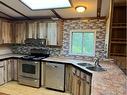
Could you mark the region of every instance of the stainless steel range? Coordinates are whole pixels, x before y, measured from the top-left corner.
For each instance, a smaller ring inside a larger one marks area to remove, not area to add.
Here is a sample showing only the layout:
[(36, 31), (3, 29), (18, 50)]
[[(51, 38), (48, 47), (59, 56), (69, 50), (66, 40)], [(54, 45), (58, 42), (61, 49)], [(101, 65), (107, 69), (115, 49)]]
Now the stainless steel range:
[(40, 87), (41, 81), (40, 82), (41, 78), (41, 59), (45, 58), (49, 56), (49, 51), (46, 49), (32, 49), (31, 51), (31, 55), (26, 56), (22, 57), (19, 63), (18, 68), (19, 72), (18, 73), (18, 79), (20, 84), (28, 85), (31, 86), (36, 87)]

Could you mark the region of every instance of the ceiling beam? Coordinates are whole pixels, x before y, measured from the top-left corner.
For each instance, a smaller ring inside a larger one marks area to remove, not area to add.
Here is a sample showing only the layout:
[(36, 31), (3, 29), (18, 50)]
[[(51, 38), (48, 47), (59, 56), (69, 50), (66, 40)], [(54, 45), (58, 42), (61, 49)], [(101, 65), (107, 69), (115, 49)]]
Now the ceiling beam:
[(101, 15), (101, 10), (102, 0), (97, 0), (97, 17), (100, 17)]
[(5, 17), (1, 17), (0, 15), (0, 19), (12, 20), (12, 19)]
[(63, 18), (53, 9), (50, 10), (55, 14), (56, 17), (62, 20), (64, 20), (64, 18)]
[(0, 12), (1, 13), (12, 19), (16, 19), (16, 18), (9, 15), (1, 11)]
[(32, 19), (22, 13), (16, 10), (8, 5), (1, 1), (0, 2), (1, 4), (5, 6), (19, 14), (30, 20)]
[(94, 19), (106, 19), (106, 16), (101, 16), (103, 17), (85, 17), (73, 18), (64, 18), (64, 20), (82, 20), (87, 19), (85, 20), (89, 19), (91, 20)]

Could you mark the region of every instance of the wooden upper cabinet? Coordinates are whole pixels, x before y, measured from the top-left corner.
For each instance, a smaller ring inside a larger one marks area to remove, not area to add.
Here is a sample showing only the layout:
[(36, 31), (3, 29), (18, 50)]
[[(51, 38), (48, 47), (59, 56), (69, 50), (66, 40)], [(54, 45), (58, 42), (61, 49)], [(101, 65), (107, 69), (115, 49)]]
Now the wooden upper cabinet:
[(0, 44), (2, 44), (2, 24), (1, 26), (2, 21), (0, 19)]
[(62, 30), (62, 24), (59, 20), (58, 22), (51, 22), (47, 24), (47, 41), (48, 45), (54, 45), (61, 46), (62, 44), (63, 37)]
[(24, 22), (18, 22), (14, 24), (14, 31), (13, 29), (14, 32), (13, 34), (15, 37), (14, 36), (15, 40), (14, 38), (15, 41), (13, 42), (18, 43), (24, 43), (24, 42), (26, 38), (26, 34), (27, 30), (26, 31), (27, 27), (26, 29), (26, 23)]
[(1, 21), (1, 42), (0, 40), (1, 44), (9, 43), (12, 43), (12, 23), (8, 21)]
[(37, 30), (38, 32), (37, 22), (29, 22), (27, 23), (28, 27), (28, 32), (27, 30), (28, 34), (27, 32), (27, 38), (35, 38), (36, 40), (37, 36)]
[(48, 23), (47, 28), (47, 41), (48, 45), (57, 45), (57, 23), (53, 22), (52, 23)]
[(62, 27), (62, 22), (60, 21), (42, 21), (44, 22), (38, 21), (28, 21), (30, 22), (23, 21), (13, 22), (13, 24), (7, 21), (0, 21), (0, 44), (9, 43), (16, 43), (23, 44), (26, 39), (27, 38), (42, 39), (46, 39), (47, 41), (47, 45), (51, 45), (60, 46), (62, 45), (63, 36)]
[(45, 23), (40, 23), (42, 22), (38, 23), (38, 28), (37, 37), (41, 39), (45, 39), (47, 36), (47, 32), (46, 34), (47, 28), (47, 24)]

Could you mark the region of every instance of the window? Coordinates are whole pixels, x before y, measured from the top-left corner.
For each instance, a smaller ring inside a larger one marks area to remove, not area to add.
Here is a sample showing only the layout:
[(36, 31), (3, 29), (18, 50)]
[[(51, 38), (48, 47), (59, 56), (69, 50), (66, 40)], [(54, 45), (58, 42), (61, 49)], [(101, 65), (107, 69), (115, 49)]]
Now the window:
[(22, 2), (26, 5), (33, 10), (44, 9), (48, 9), (61, 8), (71, 7), (71, 5), (70, 0), (19, 0)]
[(71, 40), (70, 44), (71, 42), (70, 47), (70, 54), (73, 55), (79, 55), (94, 56), (95, 54), (95, 31), (90, 31), (92, 30), (87, 31), (73, 30), (75, 31), (71, 31), (71, 38), (70, 36)]

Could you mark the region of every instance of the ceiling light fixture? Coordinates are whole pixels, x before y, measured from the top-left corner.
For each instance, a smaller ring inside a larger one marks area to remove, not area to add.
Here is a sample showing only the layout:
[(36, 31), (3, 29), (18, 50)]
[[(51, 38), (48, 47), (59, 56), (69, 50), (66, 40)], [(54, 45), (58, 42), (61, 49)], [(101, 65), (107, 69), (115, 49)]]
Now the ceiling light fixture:
[(85, 11), (86, 9), (86, 7), (82, 6), (78, 6), (75, 8), (78, 13), (81, 13)]
[(70, 0), (19, 0), (22, 2), (27, 6), (33, 10), (44, 9), (48, 9), (61, 8), (71, 7), (71, 5)]

